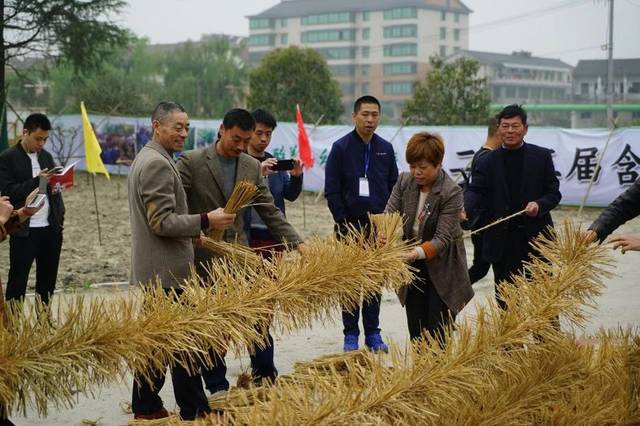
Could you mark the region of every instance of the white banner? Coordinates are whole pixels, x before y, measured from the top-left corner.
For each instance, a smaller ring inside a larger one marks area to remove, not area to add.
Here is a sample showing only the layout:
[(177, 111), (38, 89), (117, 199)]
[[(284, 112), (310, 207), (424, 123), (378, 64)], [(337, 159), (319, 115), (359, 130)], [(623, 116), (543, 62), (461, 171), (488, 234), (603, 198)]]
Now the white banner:
[[(591, 178), (595, 172), (597, 162), (610, 135), (607, 129), (584, 129), (530, 128), (525, 141), (552, 149), (555, 167), (559, 178), (563, 205), (579, 205), (586, 192)], [(613, 133), (594, 184), (587, 202), (588, 206), (606, 206), (640, 175), (640, 128), (623, 128)], [(415, 132), (427, 130), (441, 134), (447, 144), (443, 167), (456, 179), (462, 181), (458, 170), (467, 166), (474, 152), (483, 144), (486, 137), (486, 128), (476, 127), (403, 127), (380, 126), (377, 131), (380, 136), (393, 142), (399, 169), (403, 171), (409, 170), (403, 155), (406, 143)], [(103, 153), (103, 160), (112, 173), (126, 173), (135, 153), (150, 140), (150, 120), (146, 118), (134, 118), (91, 116)], [(79, 168), (84, 170), (84, 154), (82, 130), (80, 116), (62, 116), (54, 118), (48, 149), (59, 162), (65, 163), (72, 159), (80, 159)], [(332, 143), (353, 129), (349, 126), (307, 126), (315, 158), (314, 168), (305, 172), (304, 190), (321, 191), (324, 184), (324, 168)], [(273, 138), (268, 150), (278, 158), (297, 158), (297, 128), (295, 123), (280, 123), (273, 134)], [(221, 120), (191, 120), (191, 129), (187, 149), (198, 148), (209, 145), (215, 140)]]

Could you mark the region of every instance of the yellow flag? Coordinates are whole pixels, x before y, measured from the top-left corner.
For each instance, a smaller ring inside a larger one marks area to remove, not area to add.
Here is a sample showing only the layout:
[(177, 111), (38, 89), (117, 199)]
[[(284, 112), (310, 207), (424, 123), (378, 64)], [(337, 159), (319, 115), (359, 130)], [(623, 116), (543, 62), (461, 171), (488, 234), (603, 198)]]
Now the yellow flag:
[(96, 137), (90, 122), (83, 102), (82, 101), (80, 106), (81, 110), (81, 114), (84, 134), (84, 139), (85, 155), (87, 171), (94, 174), (98, 173), (105, 174), (108, 179), (110, 179), (109, 173), (106, 168), (100, 156), (101, 152), (101, 148)]

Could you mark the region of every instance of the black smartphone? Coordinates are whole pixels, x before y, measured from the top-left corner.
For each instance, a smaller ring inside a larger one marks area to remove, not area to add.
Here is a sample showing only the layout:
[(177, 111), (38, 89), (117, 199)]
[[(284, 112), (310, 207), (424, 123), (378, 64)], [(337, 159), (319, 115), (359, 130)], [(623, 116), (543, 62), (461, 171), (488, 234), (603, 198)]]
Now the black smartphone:
[(58, 174), (64, 170), (64, 167), (60, 166), (55, 166), (48, 171), (53, 174)]
[(293, 159), (285, 159), (283, 160), (278, 160), (276, 164), (270, 168), (274, 171), (286, 171), (294, 169), (295, 163)]

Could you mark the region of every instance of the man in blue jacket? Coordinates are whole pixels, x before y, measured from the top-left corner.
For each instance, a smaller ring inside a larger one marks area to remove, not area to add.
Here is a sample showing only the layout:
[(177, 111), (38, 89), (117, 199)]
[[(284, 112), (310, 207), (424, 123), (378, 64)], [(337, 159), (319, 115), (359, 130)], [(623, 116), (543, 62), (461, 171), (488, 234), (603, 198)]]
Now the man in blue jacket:
[[(364, 96), (356, 100), (352, 115), (355, 125), (355, 129), (334, 143), (327, 160), (325, 172), (325, 193), (329, 207), (335, 222), (335, 230), (338, 235), (344, 234), (349, 225), (365, 230), (369, 229), (368, 213), (378, 214), (383, 212), (389, 197), (398, 177), (398, 170), (392, 145), (387, 141), (375, 134), (380, 118), (380, 103), (374, 96)], [(350, 312), (343, 309), (342, 315), (344, 330), (344, 351), (358, 350), (360, 308), (362, 308), (363, 325), (365, 334), (365, 345), (374, 351), (388, 351), (388, 347), (381, 338), (379, 324), (380, 296), (372, 300), (368, 300)]]

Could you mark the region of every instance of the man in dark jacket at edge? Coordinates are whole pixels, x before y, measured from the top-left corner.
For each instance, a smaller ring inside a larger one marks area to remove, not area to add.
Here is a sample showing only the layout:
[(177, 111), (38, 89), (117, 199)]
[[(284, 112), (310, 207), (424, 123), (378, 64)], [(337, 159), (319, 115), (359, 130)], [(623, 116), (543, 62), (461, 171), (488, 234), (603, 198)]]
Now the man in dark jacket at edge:
[[(602, 243), (613, 231), (626, 222), (640, 215), (640, 179), (637, 179), (628, 189), (617, 197), (607, 208), (603, 210), (599, 216), (590, 226), (586, 234), (588, 241), (593, 242), (597, 240)], [(614, 243), (613, 248), (614, 250), (620, 247), (623, 254), (627, 251), (640, 251), (640, 235), (636, 234), (625, 234), (612, 237), (609, 241)]]
[[(338, 235), (344, 234), (349, 225), (366, 231), (369, 227), (368, 213), (378, 214), (383, 212), (389, 197), (398, 177), (398, 170), (393, 145), (374, 133), (380, 121), (380, 103), (374, 96), (364, 96), (356, 100), (352, 115), (355, 125), (355, 129), (334, 143), (327, 160), (325, 172), (325, 195), (335, 223), (335, 230)], [(363, 301), (362, 313), (365, 336), (365, 345), (373, 351), (388, 351), (388, 347), (381, 338), (379, 324), (380, 294), (378, 298)], [(343, 308), (342, 315), (344, 330), (344, 351), (358, 350), (360, 306), (349, 312)]]

